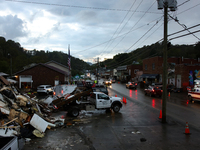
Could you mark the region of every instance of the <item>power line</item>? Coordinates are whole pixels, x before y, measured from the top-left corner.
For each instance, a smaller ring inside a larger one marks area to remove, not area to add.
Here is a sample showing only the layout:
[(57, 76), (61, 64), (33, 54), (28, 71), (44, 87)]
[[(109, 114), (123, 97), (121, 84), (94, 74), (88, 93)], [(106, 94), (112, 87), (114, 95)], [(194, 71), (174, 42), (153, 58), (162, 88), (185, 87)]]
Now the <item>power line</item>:
[(178, 5), (177, 7), (179, 7), (190, 1), (191, 0), (188, 0)]
[[(64, 7), (74, 8), (89, 9), (102, 10), (117, 11), (124, 11), (122, 12), (126, 11), (130, 11), (129, 10), (121, 9), (108, 8), (92, 7), (83, 6), (73, 5), (57, 4), (50, 3), (36, 2), (25, 1), (9, 0), (4, 0), (7, 1), (13, 2), (24, 3), (32, 4), (41, 5), (55, 6)], [(153, 12), (147, 12), (150, 13), (155, 14), (159, 14), (161, 13)], [(144, 11), (136, 11), (136, 12), (140, 13), (144, 13)], [(133, 11), (134, 13), (134, 10), (132, 10)]]
[(177, 34), (184, 31), (188, 29), (191, 29), (195, 27), (200, 26), (200, 24), (196, 24), (198, 25), (195, 25), (186, 29), (181, 30), (174, 33), (167, 35), (170, 36), (176, 34)]
[(162, 23), (162, 25), (161, 23), (159, 27), (158, 25), (158, 28), (153, 32), (144, 40), (141, 42), (142, 43), (137, 46), (138, 47), (143, 43), (152, 35), (165, 23)]
[[(132, 14), (133, 15), (131, 15), (126, 23), (120, 31), (117, 36), (119, 35), (119, 34), (125, 26), (135, 13), (134, 11)], [(123, 38), (122, 36), (122, 40), (121, 38), (120, 42), (118, 42), (118, 43), (110, 52), (110, 54), (112, 50), (124, 39), (126, 35), (125, 34)], [(143, 1), (144, 0), (140, 1), (140, 2), (136, 9), (137, 10)], [(132, 29), (131, 27), (130, 31)], [(112, 40), (112, 42), (113, 42), (113, 41)]]
[(200, 5), (200, 3), (199, 3), (195, 5), (194, 6), (187, 9), (179, 13), (176, 14), (178, 15), (187, 11), (196, 7)]
[(196, 30), (198, 31), (191, 32), (187, 34), (182, 35), (169, 39), (170, 40), (176, 39), (182, 37), (192, 34), (199, 32), (200, 32), (200, 30)]
[[(169, 33), (168, 37), (182, 32), (186, 30), (187, 29), (184, 29), (170, 34)], [(200, 24), (195, 25), (188, 28), (189, 29), (196, 28), (194, 27), (200, 26)], [(164, 38), (160, 39), (159, 41), (156, 42), (161, 42), (163, 39)]]
[[(112, 39), (112, 41), (111, 44), (109, 41), (110, 44), (108, 46), (108, 43), (106, 47), (108, 47), (106, 49), (111, 45), (113, 41), (112, 38), (113, 40), (113, 38), (117, 32), (119, 28), (124, 21), (127, 16), (132, 8), (136, 1), (136, 0), (132, 3), (132, 4), (129, 10), (126, 14), (125, 16), (115, 31), (113, 35), (110, 39), (110, 42)], [(118, 34), (117, 37), (119, 34), (118, 32)], [(142, 1), (143, 1), (144, 0), (142, 0)], [(105, 52), (105, 51), (104, 50), (104, 52)], [(102, 51), (102, 53), (103, 53), (103, 52)]]
[(199, 40), (200, 40), (200, 38), (199, 38), (191, 32), (189, 30), (186, 26), (187, 25), (181, 24), (180, 23), (177, 19), (175, 19), (170, 15), (168, 14), (171, 18), (175, 20), (175, 22), (176, 22), (186, 30), (190, 33), (196, 38)]
[[(134, 25), (130, 30), (132, 30), (139, 22), (145, 15), (150, 9), (154, 4), (156, 1), (154, 1), (150, 7), (148, 9), (140, 18)], [(112, 49), (109, 53), (116, 47), (117, 47), (117, 46), (126, 36), (126, 35), (123, 37), (122, 38)], [(141, 0), (141, 2), (137, 8), (139, 8), (139, 7), (142, 2)], [(132, 16), (131, 15), (131, 17), (132, 17)]]
[[(154, 20), (133, 30), (129, 31), (117, 37), (115, 37), (115, 38), (111, 39), (112, 40), (119, 38), (134, 31), (137, 30), (147, 25), (151, 24), (152, 22), (155, 22), (156, 20), (159, 19), (160, 17), (156, 19), (153, 20)], [(79, 51), (76, 53), (84, 52), (93, 48), (95, 48), (104, 44), (110, 41), (110, 40), (104, 42), (94, 46), (92, 46), (92, 47)], [(75, 52), (74, 54), (76, 54)], [(162, 17), (161, 17), (162, 18)]]
[(161, 20), (157, 21), (146, 33), (145, 31), (145, 35), (144, 33), (141, 38), (140, 38), (132, 45), (130, 45), (132, 46), (128, 48), (125, 52), (126, 52), (132, 48), (138, 41), (139, 43), (139, 39), (140, 41), (152, 28)]
[(136, 55), (135, 57), (130, 57), (126, 59), (119, 62), (116, 62), (118, 63), (108, 67), (113, 67), (118, 66), (124, 63), (128, 62), (133, 59), (134, 59), (143, 54), (147, 52), (146, 51), (149, 49), (146, 50), (145, 48), (144, 50), (137, 53), (139, 53), (138, 56), (136, 52), (135, 56)]
[[(137, 53), (140, 53), (137, 55), (136, 53), (136, 56), (134, 57), (132, 57), (128, 59), (125, 60), (127, 61), (122, 61), (114, 65), (109, 66), (107, 67), (113, 68), (114, 66), (114, 68), (118, 66), (122, 65), (122, 63), (126, 63), (130, 61), (131, 60), (133, 60), (139, 58), (139, 56), (140, 56), (150, 50), (148, 48), (146, 51), (145, 49), (142, 53), (141, 51)], [(160, 53), (156, 53), (151, 55), (145, 58), (147, 58), (152, 57), (157, 55), (162, 52), (158, 52)]]

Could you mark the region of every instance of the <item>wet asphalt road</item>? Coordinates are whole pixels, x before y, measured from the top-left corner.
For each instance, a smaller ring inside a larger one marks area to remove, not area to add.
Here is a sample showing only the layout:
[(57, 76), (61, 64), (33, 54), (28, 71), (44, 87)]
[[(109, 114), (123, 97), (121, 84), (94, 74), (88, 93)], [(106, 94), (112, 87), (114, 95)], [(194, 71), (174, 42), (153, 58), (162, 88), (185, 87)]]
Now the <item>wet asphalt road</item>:
[[(132, 90), (126, 89), (124, 85), (116, 83), (109, 87), (109, 95), (112, 96), (116, 95), (121, 98), (126, 97), (127, 101), (127, 104), (123, 104), (123, 107), (119, 113), (107, 112), (105, 110), (89, 111), (91, 112), (82, 111), (78, 118), (71, 118), (66, 115), (66, 112), (60, 112), (55, 115), (66, 116), (65, 125), (54, 129), (46, 130), (44, 138), (36, 138), (25, 144), (24, 149), (26, 150), (41, 149), (64, 150), (64, 149), (75, 150), (134, 150), (132, 149), (141, 150), (177, 150), (182, 150), (199, 149), (200, 147), (199, 128), (199, 111), (200, 103), (192, 103), (188, 102), (185, 94), (177, 93), (171, 93), (167, 103), (167, 123), (163, 125), (159, 119), (158, 120), (160, 110), (162, 106), (162, 102), (161, 98), (145, 96), (142, 90), (138, 88), (138, 90)], [(191, 135), (184, 135), (186, 121), (190, 122), (189, 123)]]

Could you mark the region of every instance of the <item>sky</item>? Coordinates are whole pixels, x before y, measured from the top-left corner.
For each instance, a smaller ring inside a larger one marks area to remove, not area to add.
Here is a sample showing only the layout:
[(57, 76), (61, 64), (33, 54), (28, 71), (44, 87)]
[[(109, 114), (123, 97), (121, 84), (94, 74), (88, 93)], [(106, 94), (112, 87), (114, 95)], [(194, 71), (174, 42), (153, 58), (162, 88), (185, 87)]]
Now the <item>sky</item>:
[[(70, 48), (70, 55), (88, 62), (96, 63), (98, 56), (100, 61), (110, 58), (121, 53), (128, 53), (144, 46), (150, 45), (163, 39), (163, 25), (164, 21), (163, 16), (163, 10), (158, 10), (157, 0), (74, 0), (0, 0), (0, 36), (6, 37), (6, 40), (12, 40), (16, 42), (19, 42), (24, 49), (29, 50), (60, 51), (67, 53)], [(173, 39), (172, 38), (200, 30), (200, 26), (198, 26), (200, 18), (200, 1), (196, 0), (177, 0), (177, 11), (168, 11), (169, 16), (168, 25), (168, 35), (183, 30), (185, 27), (190, 29), (170, 36), (168, 38), (172, 44), (186, 44), (188, 45), (197, 43), (200, 39), (200, 32)]]

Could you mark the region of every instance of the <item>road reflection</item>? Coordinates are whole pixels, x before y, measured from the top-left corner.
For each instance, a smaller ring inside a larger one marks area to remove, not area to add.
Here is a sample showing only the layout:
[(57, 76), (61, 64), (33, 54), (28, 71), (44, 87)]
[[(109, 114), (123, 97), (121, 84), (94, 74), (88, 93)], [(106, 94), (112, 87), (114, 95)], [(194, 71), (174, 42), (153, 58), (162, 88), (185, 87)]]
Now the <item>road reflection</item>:
[(138, 94), (137, 90), (134, 90), (134, 92), (131, 88), (129, 91), (129, 97), (131, 98), (135, 98), (133, 99), (138, 100)]
[(132, 97), (132, 90), (129, 90), (129, 97), (133, 98)]
[(155, 108), (155, 99), (152, 99), (152, 107)]

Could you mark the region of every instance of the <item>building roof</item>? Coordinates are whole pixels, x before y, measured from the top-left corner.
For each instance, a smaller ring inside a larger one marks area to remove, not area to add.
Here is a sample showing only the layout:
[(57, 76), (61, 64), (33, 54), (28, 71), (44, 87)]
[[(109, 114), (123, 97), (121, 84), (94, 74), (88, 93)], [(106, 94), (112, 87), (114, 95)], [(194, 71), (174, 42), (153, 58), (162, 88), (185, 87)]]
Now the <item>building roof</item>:
[(57, 62), (53, 60), (51, 60), (51, 61), (44, 63), (48, 65), (50, 63), (54, 63), (64, 67), (69, 69), (69, 67)]
[(1, 72), (0, 71), (0, 76), (8, 76), (8, 74)]
[(121, 66), (117, 67), (117, 69), (118, 71), (123, 70), (127, 70), (127, 65), (123, 65), (125, 66)]
[(15, 73), (16, 74), (18, 74), (24, 71), (31, 69), (40, 65), (44, 66), (55, 71), (65, 75), (68, 75), (68, 73), (64, 71), (49, 65), (41, 63), (38, 64), (34, 66), (32, 66), (30, 67)]

